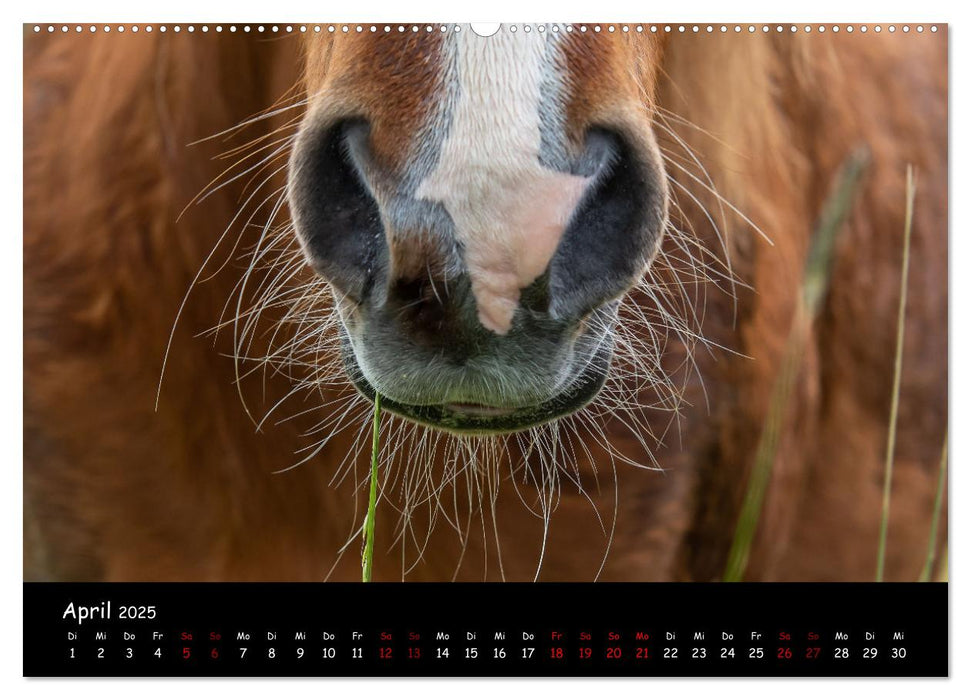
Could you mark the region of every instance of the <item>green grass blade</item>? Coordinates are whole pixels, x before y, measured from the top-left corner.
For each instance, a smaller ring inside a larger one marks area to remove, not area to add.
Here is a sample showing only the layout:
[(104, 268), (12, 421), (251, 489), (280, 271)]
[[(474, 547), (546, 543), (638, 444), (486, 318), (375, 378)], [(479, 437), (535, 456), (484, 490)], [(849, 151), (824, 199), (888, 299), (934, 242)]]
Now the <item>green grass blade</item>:
[(364, 548), (362, 558), (362, 581), (366, 583), (372, 581), (375, 517), (375, 511), (377, 496), (378, 466), (378, 460), (380, 449), (379, 431), (381, 410), (379, 393), (375, 393), (374, 403), (371, 466), (369, 500), (364, 529)]
[(864, 148), (859, 148), (846, 158), (837, 176), (834, 186), (819, 215), (807, 255), (802, 284), (802, 298), (806, 313), (805, 320), (812, 324), (829, 289), (837, 239), (856, 199), (860, 182), (869, 164), (869, 152)]
[(858, 150), (849, 156), (843, 164), (832, 192), (825, 203), (816, 224), (805, 266), (801, 292), (779, 372), (770, 397), (769, 405), (723, 576), (723, 581), (741, 581), (745, 574), (752, 545), (761, 515), (764, 498), (768, 487), (788, 404), (802, 364), (813, 321), (828, 291), (837, 237), (850, 211), (861, 179), (869, 160), (866, 150)]
[(900, 389), (908, 280), (913, 211), (916, 188), (912, 167), (908, 166), (907, 173), (907, 192), (904, 234), (904, 245), (900, 295), (898, 314), (893, 386), (886, 451), (882, 505), (877, 558), (876, 582), (884, 581), (886, 551), (891, 499), (893, 468)]
[(935, 577), (935, 581), (940, 582), (948, 582), (948, 547), (946, 542), (945, 544), (940, 563), (939, 563)]
[(947, 469), (947, 435), (945, 435), (940, 462), (937, 488), (935, 498), (925, 563), (919, 577), (919, 582), (926, 582), (930, 581), (936, 550), (940, 515), (942, 509), (944, 489)]
[[(742, 581), (747, 567), (751, 548), (760, 518), (765, 494), (769, 483), (785, 413), (802, 361), (805, 348), (805, 334), (794, 327), (786, 347), (784, 358), (771, 395), (769, 408), (763, 427), (745, 496), (737, 523), (734, 537), (722, 581), (733, 582)], [(796, 320), (800, 327), (803, 322)]]

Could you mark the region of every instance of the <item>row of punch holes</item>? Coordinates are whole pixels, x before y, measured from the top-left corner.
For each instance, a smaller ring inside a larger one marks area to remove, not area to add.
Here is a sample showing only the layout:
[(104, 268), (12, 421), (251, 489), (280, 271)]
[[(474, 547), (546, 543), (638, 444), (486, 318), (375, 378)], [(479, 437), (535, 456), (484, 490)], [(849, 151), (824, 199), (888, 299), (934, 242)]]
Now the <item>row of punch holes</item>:
[[(326, 33), (330, 34), (432, 32), (462, 32), (462, 26), (456, 25), (342, 25), (126, 25), (32, 25), (35, 33), (102, 32), (132, 33), (145, 32), (201, 32), (287, 33)], [(546, 25), (505, 25), (506, 32), (535, 32), (651, 33), (758, 33), (811, 32), (880, 33), (885, 30), (891, 33), (898, 31), (924, 33), (925, 25), (889, 25), (885, 27), (881, 25), (697, 25), (598, 25)], [(472, 31), (481, 36), (488, 36), (498, 30), (489, 28), (481, 30), (473, 24)], [(938, 32), (937, 25), (929, 25), (929, 32)]]

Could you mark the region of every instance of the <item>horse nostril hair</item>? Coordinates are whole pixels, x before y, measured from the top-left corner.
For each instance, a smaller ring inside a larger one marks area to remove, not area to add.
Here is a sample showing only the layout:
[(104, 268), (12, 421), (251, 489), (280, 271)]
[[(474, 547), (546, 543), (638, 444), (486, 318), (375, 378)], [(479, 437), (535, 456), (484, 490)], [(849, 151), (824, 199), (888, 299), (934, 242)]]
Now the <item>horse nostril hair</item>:
[(288, 193), (296, 232), (307, 256), (319, 274), (345, 295), (360, 300), (373, 284), (373, 273), (385, 252), (384, 234), (378, 206), (355, 157), (355, 150), (366, 148), (367, 124), (361, 121), (342, 121), (323, 130), (305, 126), (298, 137), (291, 161)]

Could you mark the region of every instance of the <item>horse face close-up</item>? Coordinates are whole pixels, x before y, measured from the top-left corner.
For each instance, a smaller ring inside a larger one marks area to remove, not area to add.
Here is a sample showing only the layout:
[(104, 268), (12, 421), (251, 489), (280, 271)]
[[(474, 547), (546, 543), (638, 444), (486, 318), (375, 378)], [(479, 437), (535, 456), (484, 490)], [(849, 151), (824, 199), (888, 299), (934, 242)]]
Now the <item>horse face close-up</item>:
[(388, 408), (408, 418), (456, 432), (505, 432), (526, 428), (572, 412), (586, 404), (602, 387), (610, 364), (618, 299), (637, 283), (659, 246), (666, 218), (666, 180), (651, 126), (651, 98), (660, 55), (658, 39), (583, 38), (562, 32), (503, 33), (486, 39), (467, 32), (444, 35), (383, 34), (340, 43), (313, 42), (308, 49), (307, 108), (291, 157), (289, 197), (297, 236), (311, 265), (337, 291), (346, 369), (358, 389), (368, 397), (379, 391)]
[(947, 422), (947, 28), (879, 32), (846, 26), (810, 32), (797, 25), (667, 27), (663, 25), (506, 25), (488, 38), (456, 25), (164, 25), (132, 31), (24, 32), (24, 576), (31, 580), (360, 580), (362, 533), (372, 527), (376, 580), (838, 581), (911, 579), (947, 560), (946, 501), (941, 490)]

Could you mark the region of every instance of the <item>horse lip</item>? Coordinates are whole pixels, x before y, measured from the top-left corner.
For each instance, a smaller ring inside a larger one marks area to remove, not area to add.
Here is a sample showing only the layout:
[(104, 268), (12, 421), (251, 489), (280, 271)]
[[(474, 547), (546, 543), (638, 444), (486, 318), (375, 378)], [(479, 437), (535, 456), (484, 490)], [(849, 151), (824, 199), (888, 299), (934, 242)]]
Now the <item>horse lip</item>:
[[(568, 390), (548, 401), (538, 405), (503, 410), (502, 414), (494, 415), (451, 411), (448, 404), (415, 405), (399, 403), (382, 395), (382, 408), (412, 421), (432, 428), (459, 435), (490, 435), (514, 433), (541, 425), (573, 413), (594, 399), (604, 385), (612, 355), (612, 343), (601, 342), (589, 363), (580, 371), (577, 379)], [(346, 334), (341, 336), (341, 356), (349, 379), (357, 391), (370, 401), (374, 400), (376, 392), (361, 372)], [(474, 404), (456, 404), (467, 406), (482, 406)]]
[(474, 416), (496, 417), (509, 415), (515, 413), (518, 409), (473, 403), (448, 403), (444, 407), (453, 413)]

